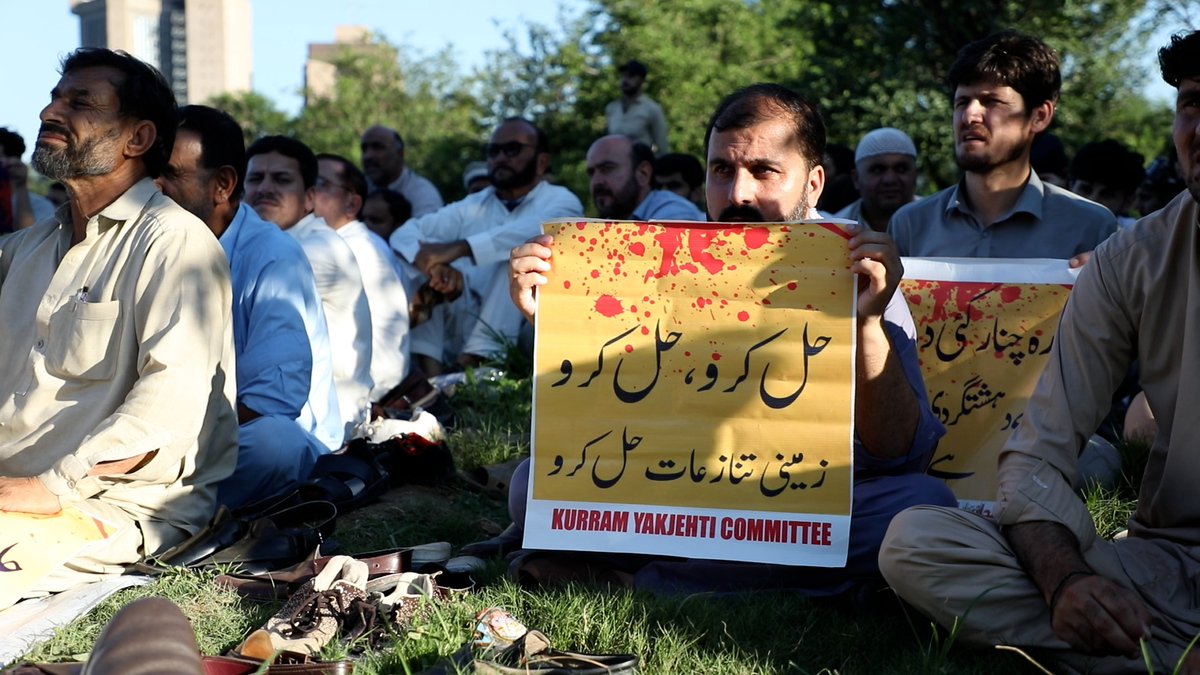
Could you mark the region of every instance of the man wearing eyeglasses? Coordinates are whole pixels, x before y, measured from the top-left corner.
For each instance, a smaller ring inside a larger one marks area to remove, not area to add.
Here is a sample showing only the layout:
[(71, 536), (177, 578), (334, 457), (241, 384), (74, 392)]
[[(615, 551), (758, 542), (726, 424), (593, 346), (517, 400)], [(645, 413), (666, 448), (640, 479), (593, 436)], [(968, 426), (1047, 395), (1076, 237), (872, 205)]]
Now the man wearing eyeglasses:
[(414, 218), (393, 233), (389, 242), (394, 251), (427, 275), (430, 287), (456, 300), (437, 307), (430, 320), (413, 329), (411, 349), (423, 371), (431, 375), (443, 372), (445, 362), (473, 366), (503, 351), (505, 342), (516, 342), (523, 319), (508, 298), (507, 262), (510, 250), (532, 236), (540, 234), (542, 221), (562, 217), (581, 217), (583, 210), (580, 200), (567, 189), (541, 180), (550, 163), (548, 138), (535, 124), (522, 118), (507, 118), (494, 130), (486, 150), (490, 187), (430, 214)]
[(409, 355), (409, 316), (408, 297), (399, 275), (398, 261), (381, 238), (369, 229), (359, 218), (367, 193), (367, 179), (347, 158), (332, 154), (319, 154), (313, 214), (324, 220), (350, 247), (360, 272), (371, 316), (372, 336), (372, 353), (370, 373), (374, 386), (371, 392), (371, 401), (378, 401), (405, 378), (408, 369)]

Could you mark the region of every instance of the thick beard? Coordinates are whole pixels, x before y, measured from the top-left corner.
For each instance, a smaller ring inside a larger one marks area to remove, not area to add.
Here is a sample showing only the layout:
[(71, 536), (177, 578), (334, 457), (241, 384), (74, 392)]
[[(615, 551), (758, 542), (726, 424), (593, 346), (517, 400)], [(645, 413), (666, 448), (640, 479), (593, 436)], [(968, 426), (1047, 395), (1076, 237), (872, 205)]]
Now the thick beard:
[(597, 208), (598, 214), (601, 218), (610, 219), (627, 219), (631, 217), (638, 204), (639, 187), (634, 176), (630, 175), (629, 180), (614, 193), (610, 195), (609, 205), (603, 209)]
[(506, 178), (498, 178), (493, 171), (489, 173), (489, 179), (494, 187), (498, 189), (511, 189), (521, 187), (532, 184), (536, 178), (537, 168), (536, 166), (537, 158), (535, 154), (523, 167), (516, 169)]
[(1005, 157), (997, 161), (985, 155), (981, 156), (962, 157), (956, 151), (955, 158), (957, 166), (964, 171), (974, 173), (986, 173), (1000, 166), (1019, 159), (1027, 148), (1018, 144), (1013, 146)]
[(61, 180), (94, 175), (106, 175), (115, 168), (117, 160), (114, 141), (120, 138), (120, 129), (113, 128), (99, 136), (93, 137), (76, 146), (72, 136), (67, 136), (66, 146), (60, 150), (55, 151), (40, 143), (36, 146), (31, 162), (34, 169), (44, 176), (53, 180)]
[(809, 191), (806, 185), (800, 201), (786, 220), (789, 221), (795, 221), (807, 219), (809, 208), (807, 203), (809, 195)]

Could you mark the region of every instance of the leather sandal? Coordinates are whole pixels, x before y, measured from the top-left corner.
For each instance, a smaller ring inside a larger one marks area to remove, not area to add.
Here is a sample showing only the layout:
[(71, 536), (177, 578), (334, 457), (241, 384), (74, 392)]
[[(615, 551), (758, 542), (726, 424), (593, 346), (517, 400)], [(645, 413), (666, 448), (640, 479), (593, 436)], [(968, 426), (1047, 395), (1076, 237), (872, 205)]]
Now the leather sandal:
[(225, 565), (238, 568), (244, 573), (259, 574), (288, 567), (312, 555), (335, 529), (337, 509), (331, 502), (313, 501), (288, 508), (252, 521), (234, 518), (227, 508), (220, 506), (212, 522), (197, 534), (156, 557), (159, 563), (166, 565), (205, 568)]
[(333, 503), (342, 515), (379, 498), (390, 488), (389, 475), (372, 454), (364, 449), (363, 444), (350, 444), (345, 452), (322, 455), (316, 461), (308, 479), (297, 488), (301, 498), (305, 501), (327, 501)]
[[(335, 556), (326, 556), (319, 558), (306, 560), (286, 569), (258, 574), (228, 573), (215, 576), (213, 583), (220, 588), (234, 591), (244, 598), (255, 601), (286, 600), (300, 587), (322, 571)], [(368, 580), (384, 576), (413, 570), (413, 548), (397, 548), (358, 554), (352, 557), (368, 565)]]

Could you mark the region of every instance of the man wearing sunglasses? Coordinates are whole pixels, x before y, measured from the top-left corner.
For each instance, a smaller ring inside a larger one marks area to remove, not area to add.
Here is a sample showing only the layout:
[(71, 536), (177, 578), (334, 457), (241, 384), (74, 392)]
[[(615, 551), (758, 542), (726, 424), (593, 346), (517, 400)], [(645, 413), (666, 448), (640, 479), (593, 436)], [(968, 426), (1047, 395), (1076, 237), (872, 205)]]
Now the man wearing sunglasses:
[(430, 319), (413, 330), (410, 348), (417, 363), (429, 375), (443, 372), (445, 362), (473, 366), (503, 351), (505, 341), (515, 343), (523, 320), (508, 298), (507, 262), (510, 250), (541, 231), (541, 222), (554, 218), (582, 216), (582, 203), (567, 189), (541, 180), (550, 165), (548, 138), (533, 122), (520, 118), (508, 118), (495, 129), (485, 150), (491, 186), (430, 214), (414, 218), (393, 233), (389, 241), (393, 250), (427, 276), (430, 287), (455, 300), (437, 307)]

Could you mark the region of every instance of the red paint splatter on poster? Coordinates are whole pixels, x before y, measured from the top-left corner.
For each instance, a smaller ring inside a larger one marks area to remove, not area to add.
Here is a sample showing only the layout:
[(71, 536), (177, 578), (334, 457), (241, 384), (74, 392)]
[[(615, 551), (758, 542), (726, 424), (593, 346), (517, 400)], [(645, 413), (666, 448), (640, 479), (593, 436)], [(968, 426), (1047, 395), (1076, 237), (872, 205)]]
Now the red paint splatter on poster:
[(688, 242), (689, 252), (693, 260), (703, 266), (709, 274), (716, 274), (724, 268), (724, 263), (716, 258), (706, 250), (713, 242), (713, 238), (718, 234), (715, 230), (690, 229)]
[(765, 227), (752, 227), (745, 228), (744, 235), (746, 246), (751, 249), (757, 249), (769, 243), (769, 229)]
[(616, 316), (624, 311), (620, 301), (614, 297), (606, 294), (597, 299), (595, 306), (595, 310), (602, 315), (608, 317)]
[[(852, 238), (851, 234), (843, 230), (840, 226), (830, 223), (820, 223), (820, 226), (848, 240)], [(810, 236), (814, 236), (814, 234), (810, 232)]]

